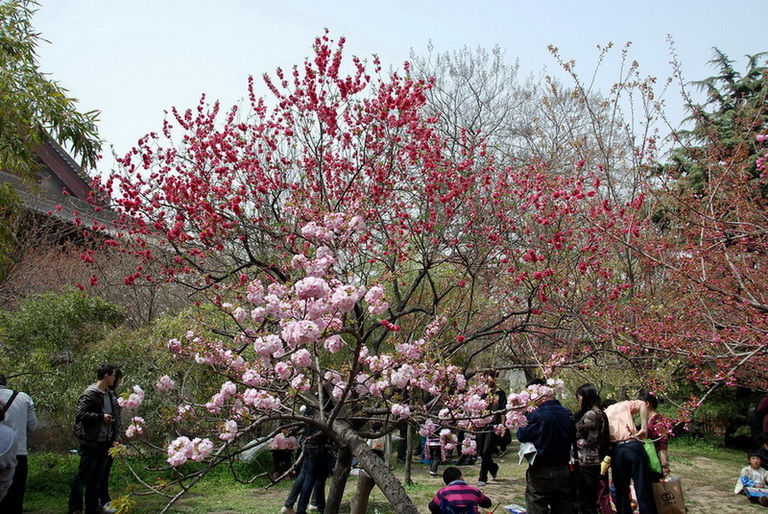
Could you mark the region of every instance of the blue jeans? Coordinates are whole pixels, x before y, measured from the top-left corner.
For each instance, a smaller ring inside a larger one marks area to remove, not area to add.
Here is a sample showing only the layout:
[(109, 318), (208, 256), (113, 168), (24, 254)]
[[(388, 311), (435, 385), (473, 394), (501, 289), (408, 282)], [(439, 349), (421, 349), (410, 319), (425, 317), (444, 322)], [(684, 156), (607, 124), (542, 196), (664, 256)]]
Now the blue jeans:
[(326, 503), (325, 498), (325, 482), (332, 468), (332, 456), (328, 448), (318, 446), (313, 440), (306, 444), (304, 458), (301, 469), (284, 504), (287, 507), (292, 507), (298, 498), (296, 514), (305, 514), (310, 500), (310, 494), (320, 513), (324, 512)]
[(630, 498), (630, 481), (634, 481), (639, 510), (640, 514), (657, 514), (650, 476), (650, 471), (646, 453), (642, 443), (634, 440), (626, 442), (617, 443), (614, 447), (611, 465), (616, 493), (616, 505), (618, 514), (631, 514), (632, 510)]
[(80, 461), (77, 473), (71, 487), (68, 507), (70, 513), (83, 509), (83, 492), (85, 492), (85, 514), (96, 513), (99, 509), (99, 488), (101, 479), (103, 475), (108, 453), (111, 443), (106, 441), (90, 445), (81, 444), (79, 449)]

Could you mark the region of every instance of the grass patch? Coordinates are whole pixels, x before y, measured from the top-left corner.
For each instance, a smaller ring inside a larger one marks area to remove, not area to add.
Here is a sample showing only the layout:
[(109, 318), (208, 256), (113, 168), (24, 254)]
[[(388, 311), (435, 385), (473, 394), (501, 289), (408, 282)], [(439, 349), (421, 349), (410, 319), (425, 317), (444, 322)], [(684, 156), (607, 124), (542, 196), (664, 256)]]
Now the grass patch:
[[(743, 498), (734, 497), (732, 490), (739, 471), (746, 463), (744, 452), (721, 448), (704, 440), (686, 437), (670, 440), (670, 458), (673, 474), (682, 477), (690, 512), (749, 512), (753, 507)], [(228, 466), (221, 466), (210, 473), (169, 510), (174, 514), (234, 514), (279, 512), (292, 484), (291, 479), (272, 486), (267, 478), (258, 478), (249, 483), (235, 481)], [(33, 454), (29, 458), (30, 474), (25, 505), (27, 514), (47, 514), (65, 511), (71, 482), (76, 472), (79, 459), (76, 455)], [(124, 495), (133, 503), (132, 514), (157, 514), (169, 501), (157, 494), (149, 494), (128, 469), (130, 463), (140, 478), (150, 485), (172, 477), (171, 471), (147, 471), (148, 465), (153, 464), (162, 469), (163, 460), (152, 462), (135, 458), (118, 458), (113, 468), (110, 490), (114, 499)], [(502, 460), (496, 460), (500, 464), (499, 481), (490, 483), (483, 490), (495, 504), (524, 503), (525, 477), (526, 466), (517, 465), (517, 455), (513, 452)], [(427, 513), (426, 507), (443, 481), (429, 477), (426, 465), (413, 462), (413, 485), (404, 486), (408, 494), (421, 513)], [(368, 513), (394, 514), (394, 509), (380, 490), (375, 487), (371, 494)], [(269, 465), (235, 462), (231, 465), (237, 476), (246, 481), (265, 470)], [(343, 500), (348, 505), (356, 491), (358, 477), (350, 476)], [(479, 469), (477, 465), (462, 467), (467, 482), (476, 483)], [(398, 464), (394, 471), (397, 478), (403, 479), (403, 466)], [(172, 494), (178, 490), (169, 488), (167, 492)], [(340, 514), (350, 511), (347, 506)]]

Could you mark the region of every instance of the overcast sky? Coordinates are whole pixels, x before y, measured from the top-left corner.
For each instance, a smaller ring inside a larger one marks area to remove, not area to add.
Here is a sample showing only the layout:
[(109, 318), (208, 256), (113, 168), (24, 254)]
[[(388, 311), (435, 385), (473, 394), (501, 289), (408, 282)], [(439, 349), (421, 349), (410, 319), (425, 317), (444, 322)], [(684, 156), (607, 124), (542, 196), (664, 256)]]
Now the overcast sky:
[[(596, 45), (632, 43), (631, 56), (640, 62), (643, 73), (665, 78), (671, 71), (667, 35), (672, 35), (687, 80), (697, 80), (714, 73), (707, 63), (715, 46), (737, 61), (738, 69), (744, 69), (744, 55), (768, 50), (768, 2), (764, 0), (741, 0), (731, 3), (710, 0), (582, 1), (569, 0), (485, 1), (424, 0), (356, 1), (295, 0), (288, 2), (253, 0), (42, 0), (33, 23), (47, 41), (39, 49), (41, 68), (79, 99), (81, 111), (100, 109), (100, 132), (107, 155), (112, 144), (119, 155), (129, 150), (140, 136), (160, 128), (166, 110), (173, 106), (184, 108), (195, 106), (202, 92), (228, 106), (245, 97), (247, 78), (301, 63), (311, 52), (312, 39), (328, 28), (333, 38), (347, 37), (347, 54), (362, 57), (379, 54), (386, 69), (400, 66), (413, 48), (417, 54), (426, 54), (429, 40), (439, 53), (466, 46), (491, 48), (499, 44), (511, 64), (518, 59), (523, 73), (557, 72), (557, 66), (546, 47), (555, 44), (567, 59), (576, 59), (579, 70), (590, 75), (598, 56)], [(616, 78), (609, 65), (599, 80), (606, 87)], [(107, 158), (103, 167), (112, 167), (112, 160)], [(614, 51), (612, 59), (617, 64), (619, 52)]]

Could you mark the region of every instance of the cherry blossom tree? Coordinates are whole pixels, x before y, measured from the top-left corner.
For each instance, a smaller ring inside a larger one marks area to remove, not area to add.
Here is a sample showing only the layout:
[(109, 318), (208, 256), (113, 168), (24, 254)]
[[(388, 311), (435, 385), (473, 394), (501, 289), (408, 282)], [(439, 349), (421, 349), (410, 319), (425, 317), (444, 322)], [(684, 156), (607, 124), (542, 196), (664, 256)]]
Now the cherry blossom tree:
[[(766, 212), (765, 161), (767, 152), (766, 99), (768, 81), (764, 53), (749, 57), (749, 66), (743, 75), (734, 69), (732, 61), (716, 50), (713, 62), (718, 68), (718, 75), (697, 83), (705, 87), (707, 99), (703, 105), (693, 102), (687, 94), (693, 129), (678, 134), (676, 148), (649, 195), (655, 198), (643, 235), (631, 245), (644, 271), (638, 293), (622, 312), (615, 312), (616, 326), (631, 327), (621, 339), (627, 342), (628, 356), (640, 354), (662, 356), (668, 375), (685, 376), (703, 385), (705, 393), (719, 387), (737, 385), (762, 389), (765, 383), (766, 356), (765, 239)], [(694, 398), (692, 404), (699, 404), (704, 398)]]
[[(240, 443), (283, 422), (315, 428), (339, 447), (339, 460), (328, 504), (339, 503), (353, 454), (399, 512), (417, 512), (398, 480), (365, 444), (365, 438), (382, 436), (407, 423), (468, 430), (466, 451), (471, 451), (473, 432), (514, 428), (539, 394), (535, 390), (511, 396), (503, 424), (494, 427), (485, 397), (489, 387), (481, 371), (504, 369), (506, 363), (493, 359), (495, 347), (506, 345), (524, 354), (531, 367), (551, 364), (553, 351), (582, 340), (581, 312), (614, 304), (628, 285), (610, 267), (611, 244), (604, 244), (604, 226), (632, 231), (637, 210), (598, 196), (599, 181), (578, 161), (569, 175), (549, 173), (544, 163), (515, 167), (496, 165), (483, 146), (468, 140), (458, 155), (450, 151), (424, 108), (431, 81), (410, 77), (410, 67), (383, 77), (379, 61), (343, 60), (344, 39), (334, 42), (327, 34), (315, 40), (314, 55), (302, 65), (263, 77), (273, 99), (258, 98), (251, 80), (247, 110), (238, 106), (225, 113), (203, 98), (195, 110), (172, 111), (159, 133), (150, 133), (120, 161), (123, 169), (97, 185), (122, 216), (117, 236), (105, 243), (140, 260), (124, 283), (171, 281), (187, 286), (200, 305), (213, 304), (223, 316), (206, 318), (168, 343), (171, 351), (222, 378), (207, 398), (192, 397), (181, 387), (171, 387), (179, 377), (163, 377), (157, 388), (180, 400), (169, 423), (177, 437), (166, 444), (169, 465), (177, 466), (187, 489), (209, 469), (243, 448)], [(188, 459), (210, 463), (201, 471), (183, 475)], [(142, 419), (133, 419), (130, 431), (141, 439), (148, 431)], [(376, 433), (370, 428), (375, 420), (383, 427)]]

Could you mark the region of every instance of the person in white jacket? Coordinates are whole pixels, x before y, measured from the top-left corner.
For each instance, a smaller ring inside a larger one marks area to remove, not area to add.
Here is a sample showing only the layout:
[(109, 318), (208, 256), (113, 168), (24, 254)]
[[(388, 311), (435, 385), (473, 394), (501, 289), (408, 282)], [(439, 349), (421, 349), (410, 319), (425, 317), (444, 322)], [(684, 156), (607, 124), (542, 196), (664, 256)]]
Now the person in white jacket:
[(5, 419), (5, 407), (3, 404), (0, 408), (0, 501), (4, 498), (11, 486), (16, 466), (17, 445), (14, 431), (8, 426), (1, 422)]
[(759, 503), (764, 506), (768, 506), (768, 496), (764, 494), (759, 496), (755, 496), (746, 489), (751, 487), (755, 494), (763, 493), (764, 491), (768, 493), (765, 489), (768, 482), (768, 470), (764, 469), (760, 466), (760, 457), (758, 453), (752, 452), (749, 456), (749, 461), (750, 465), (743, 468), (737, 481), (734, 490), (735, 494), (746, 494), (752, 502)]
[(0, 400), (6, 407), (5, 424), (11, 428), (15, 434), (17, 449), (16, 458), (17, 462), (11, 487), (4, 499), (0, 503), (0, 513), (7, 514), (23, 514), (23, 505), (28, 473), (28, 445), (27, 440), (29, 432), (35, 431), (38, 425), (34, 403), (30, 396), (24, 392), (12, 390), (7, 387), (6, 375), (0, 374)]

